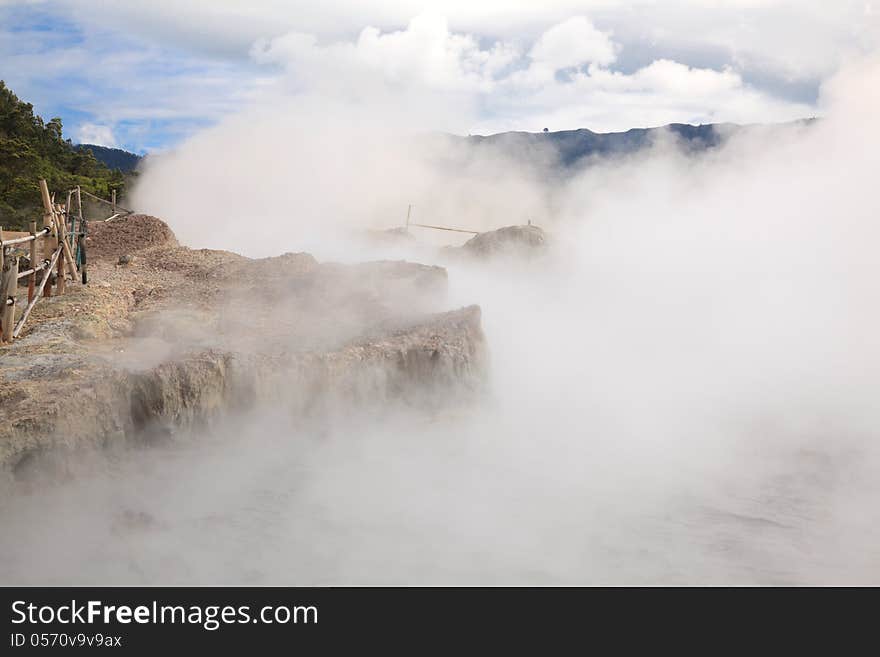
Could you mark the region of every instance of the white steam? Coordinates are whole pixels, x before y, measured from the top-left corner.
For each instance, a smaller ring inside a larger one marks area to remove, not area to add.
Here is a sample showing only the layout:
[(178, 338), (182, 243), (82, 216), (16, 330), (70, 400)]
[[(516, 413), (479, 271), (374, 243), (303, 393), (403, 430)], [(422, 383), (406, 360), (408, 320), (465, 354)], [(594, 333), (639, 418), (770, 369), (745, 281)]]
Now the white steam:
[[(337, 583), (877, 583), (880, 516), (880, 411), (875, 398), (880, 385), (880, 209), (875, 188), (880, 162), (880, 61), (855, 63), (824, 87), (827, 117), (809, 126), (765, 128), (740, 134), (718, 151), (691, 158), (663, 142), (644, 155), (593, 165), (571, 179), (548, 181), (507, 153), (476, 156), (463, 167), (446, 166), (461, 155), (440, 138), (427, 144), (415, 133), (424, 126), (362, 104), (349, 112), (310, 101), (246, 113), (202, 134), (146, 169), (138, 204), (169, 220), (182, 242), (261, 255), (315, 248), (317, 257), (370, 257), (347, 237), (353, 229), (400, 225), (408, 202), (429, 210), (437, 223), (483, 229), (540, 218), (557, 245), (548, 259), (528, 265), (449, 262), (451, 304), (480, 303), (493, 362), (489, 397), (430, 417), (390, 408), (366, 418), (340, 415), (296, 430), (270, 412), (242, 418), (223, 440), (209, 447), (135, 455), (108, 474), (33, 498), (18, 507), (0, 544), (5, 581)], [(146, 512), (149, 525), (131, 534), (118, 529), (119, 513), (128, 509)], [(65, 523), (83, 538), (57, 548)], [(37, 510), (58, 521), (31, 522)]]

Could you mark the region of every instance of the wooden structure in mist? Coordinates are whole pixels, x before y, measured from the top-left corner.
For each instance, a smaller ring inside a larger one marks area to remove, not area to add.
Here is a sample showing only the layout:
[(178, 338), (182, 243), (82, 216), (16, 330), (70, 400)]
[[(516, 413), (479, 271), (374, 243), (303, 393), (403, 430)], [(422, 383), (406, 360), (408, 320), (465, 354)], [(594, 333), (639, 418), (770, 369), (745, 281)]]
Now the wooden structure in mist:
[[(132, 212), (117, 206), (114, 191), (112, 200), (108, 201), (81, 190), (79, 186), (68, 191), (66, 204), (56, 204), (44, 179), (39, 181), (43, 209), (42, 224), (39, 230), (36, 221), (31, 222), (29, 231), (5, 231), (0, 227), (0, 311), (0, 342), (10, 342), (19, 335), (32, 311), (40, 299), (50, 297), (54, 295), (64, 295), (69, 276), (72, 281), (81, 280), (83, 285), (87, 283), (85, 249), (82, 242), (86, 232), (86, 222), (83, 212), (82, 196), (85, 195), (112, 207), (113, 213), (108, 221)], [(27, 305), (22, 304), (19, 298), (19, 282), (25, 280), (27, 287)], [(28, 269), (22, 270), (19, 265), (21, 257), (28, 257)]]

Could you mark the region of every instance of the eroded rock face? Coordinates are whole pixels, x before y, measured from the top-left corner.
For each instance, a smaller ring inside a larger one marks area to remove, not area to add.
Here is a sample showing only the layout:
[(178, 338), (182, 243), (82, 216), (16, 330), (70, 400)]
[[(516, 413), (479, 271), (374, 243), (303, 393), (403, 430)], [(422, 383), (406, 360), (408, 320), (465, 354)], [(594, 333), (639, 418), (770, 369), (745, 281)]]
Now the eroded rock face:
[(295, 415), (307, 415), (328, 406), (371, 403), (392, 399), (398, 402), (427, 405), (482, 388), (486, 370), (486, 349), (477, 305), (425, 318), (419, 323), (380, 335), (369, 336), (328, 352), (285, 352), (273, 354), (237, 354), (212, 350), (162, 364), (130, 377), (131, 421), (136, 434), (173, 434), (175, 430), (208, 421), (226, 411), (246, 408), (260, 402), (279, 404)]
[[(0, 471), (15, 472), (35, 456), (86, 447), (103, 447), (174, 438), (183, 428), (210, 424), (229, 412), (263, 402), (284, 405), (295, 417), (345, 405), (393, 401), (423, 405), (440, 404), (481, 387), (486, 367), (485, 344), (476, 305), (451, 312), (435, 312), (445, 300), (446, 271), (439, 267), (392, 261), (354, 265), (320, 264), (308, 254), (290, 254), (255, 261), (227, 252), (178, 248), (172, 236), (157, 246), (149, 239), (143, 249), (127, 241), (124, 248), (136, 256), (123, 268), (112, 253), (90, 253), (91, 286), (69, 285), (67, 294), (40, 301), (21, 339), (0, 349)], [(118, 244), (111, 233), (106, 234), (108, 244)], [(125, 237), (136, 233), (120, 228)]]
[(281, 404), (297, 417), (342, 405), (389, 401), (431, 406), (482, 388), (486, 369), (486, 354), (478, 307), (473, 306), (432, 316), (416, 324), (356, 341), (331, 351), (239, 354), (212, 349), (178, 356), (142, 370), (68, 356), (16, 362), (4, 376), (2, 397), (4, 421), (0, 429), (0, 468), (13, 469), (33, 454), (52, 449), (102, 446), (170, 438), (181, 429), (210, 424), (228, 412), (245, 408), (260, 402)]

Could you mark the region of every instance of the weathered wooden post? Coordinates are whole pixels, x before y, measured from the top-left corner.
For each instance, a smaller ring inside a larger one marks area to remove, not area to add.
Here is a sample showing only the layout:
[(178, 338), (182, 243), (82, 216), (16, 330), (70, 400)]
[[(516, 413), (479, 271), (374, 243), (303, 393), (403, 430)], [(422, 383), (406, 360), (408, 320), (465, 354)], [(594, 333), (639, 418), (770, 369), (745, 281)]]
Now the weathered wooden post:
[(63, 249), (63, 260), (66, 261), (71, 277), (75, 280), (77, 276), (77, 270), (75, 261), (68, 238), (65, 216), (59, 214), (58, 217), (59, 229), (62, 238), (61, 242)]
[[(81, 269), (81, 280), (83, 285), (86, 285), (88, 281), (87, 268), (87, 261), (86, 248), (83, 234), (80, 245)], [(86, 225), (83, 210), (80, 185), (76, 187), (77, 204), (79, 219), (80, 233), (86, 234)]]
[[(57, 211), (49, 194), (48, 187), (45, 179), (40, 179), (41, 194), (44, 207), (44, 227), (51, 227), (54, 239), (44, 238), (44, 258), (49, 259), (60, 244), (63, 248), (62, 259), (68, 262), (68, 269), (74, 279), (77, 275), (76, 267), (69, 246), (64, 238), (64, 223), (62, 212)], [(51, 291), (43, 296), (51, 296)]]
[[(47, 227), (51, 228), (51, 238), (48, 233), (43, 239), (43, 259), (50, 259), (57, 246), (57, 232), (54, 226), (54, 220), (52, 208), (52, 201), (49, 192), (46, 180), (42, 178), (39, 183), (44, 211), (43, 216), (43, 228)], [(51, 297), (52, 292), (50, 280), (44, 287), (44, 297)], [(46, 270), (45, 276), (52, 276), (51, 270)]]
[[(0, 276), (0, 299), (2, 299), (2, 339), (7, 342), (11, 342), (13, 338), (15, 307), (15, 298), (17, 291), (18, 267), (18, 258), (5, 254), (2, 272)], [(10, 298), (13, 303), (8, 303)]]
[(63, 265), (64, 257), (59, 257), (57, 266), (56, 277), (56, 295), (61, 295), (65, 293), (66, 289), (66, 278)]
[(111, 194), (112, 214), (116, 215), (116, 189), (111, 189)]
[(60, 211), (60, 207), (56, 207), (55, 218), (54, 216), (57, 233), (59, 246), (61, 247), (61, 253), (58, 259), (57, 266), (57, 275), (56, 294), (60, 295), (65, 293), (66, 286), (66, 279), (64, 270), (66, 239), (65, 221), (64, 216)]
[(32, 272), (28, 278), (28, 304), (33, 300), (35, 294), (36, 280), (37, 256), (36, 221), (31, 221), (29, 226), (31, 235), (34, 239), (30, 242), (30, 259)]

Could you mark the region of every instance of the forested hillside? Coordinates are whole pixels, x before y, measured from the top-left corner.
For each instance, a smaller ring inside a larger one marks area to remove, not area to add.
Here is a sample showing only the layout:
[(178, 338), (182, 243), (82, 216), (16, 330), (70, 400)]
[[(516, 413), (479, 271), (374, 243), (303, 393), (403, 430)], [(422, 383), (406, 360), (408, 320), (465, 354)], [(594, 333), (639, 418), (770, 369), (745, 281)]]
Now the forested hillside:
[(122, 149), (108, 147), (91, 144), (79, 144), (75, 147), (79, 150), (90, 150), (99, 162), (101, 162), (111, 169), (118, 169), (124, 173), (130, 173), (135, 171), (142, 158), (141, 156)]
[(38, 180), (45, 177), (51, 190), (59, 192), (80, 184), (84, 190), (109, 198), (111, 189), (116, 188), (121, 197), (125, 184), (125, 176), (120, 170), (112, 170), (97, 160), (89, 150), (75, 148), (62, 134), (62, 120), (56, 117), (46, 121), (34, 114), (32, 105), (22, 101), (0, 79), (0, 227), (13, 230), (23, 230), (29, 221), (36, 219), (41, 215), (41, 207)]

